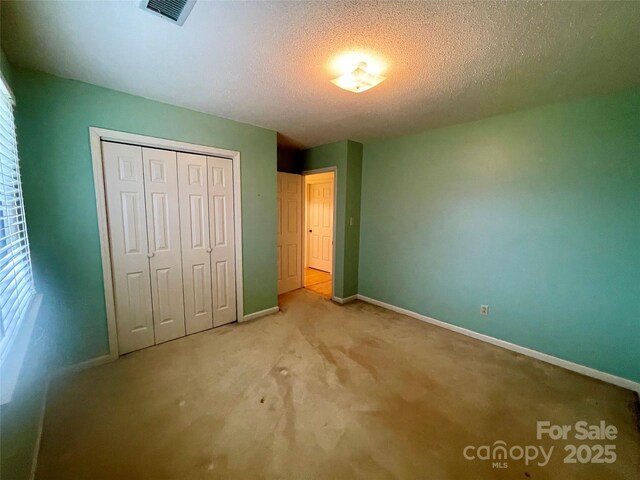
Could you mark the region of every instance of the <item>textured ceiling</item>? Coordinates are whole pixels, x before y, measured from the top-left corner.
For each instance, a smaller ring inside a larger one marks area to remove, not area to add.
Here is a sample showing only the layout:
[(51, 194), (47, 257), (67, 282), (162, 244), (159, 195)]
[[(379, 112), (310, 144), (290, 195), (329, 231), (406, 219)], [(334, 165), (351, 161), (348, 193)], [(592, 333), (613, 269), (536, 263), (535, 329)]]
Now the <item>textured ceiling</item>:
[[(303, 147), (349, 138), (357, 140), (413, 132), (593, 93), (601, 93), (640, 84), (640, 2), (621, 3), (609, 2), (400, 3), (340, 2), (215, 2), (199, 0), (182, 28), (140, 10), (137, 0), (123, 1), (59, 2), (47, 1), (2, 2), (2, 45), (11, 63), (276, 130), (281, 140)], [(339, 89), (329, 81), (337, 75), (331, 62), (337, 54), (353, 50), (373, 51), (386, 66), (386, 81), (369, 91), (357, 95)]]

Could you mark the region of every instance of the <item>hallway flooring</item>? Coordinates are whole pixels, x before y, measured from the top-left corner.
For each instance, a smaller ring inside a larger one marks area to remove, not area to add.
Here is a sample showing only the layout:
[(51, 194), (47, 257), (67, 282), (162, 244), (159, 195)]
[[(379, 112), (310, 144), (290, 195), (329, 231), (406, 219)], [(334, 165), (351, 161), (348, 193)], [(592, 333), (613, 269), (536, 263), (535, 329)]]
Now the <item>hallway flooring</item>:
[(306, 268), (305, 273), (304, 284), (306, 288), (322, 295), (328, 298), (332, 298), (332, 277), (330, 273), (311, 268)]

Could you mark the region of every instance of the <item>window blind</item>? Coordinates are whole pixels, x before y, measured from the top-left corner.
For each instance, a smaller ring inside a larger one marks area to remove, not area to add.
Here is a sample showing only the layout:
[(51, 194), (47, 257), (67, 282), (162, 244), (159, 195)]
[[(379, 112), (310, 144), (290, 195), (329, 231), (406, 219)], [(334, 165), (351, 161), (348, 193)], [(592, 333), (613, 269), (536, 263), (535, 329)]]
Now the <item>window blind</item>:
[(2, 83), (0, 97), (0, 361), (4, 360), (35, 293), (32, 276), (30, 253), (27, 234), (18, 159), (12, 99), (7, 88)]

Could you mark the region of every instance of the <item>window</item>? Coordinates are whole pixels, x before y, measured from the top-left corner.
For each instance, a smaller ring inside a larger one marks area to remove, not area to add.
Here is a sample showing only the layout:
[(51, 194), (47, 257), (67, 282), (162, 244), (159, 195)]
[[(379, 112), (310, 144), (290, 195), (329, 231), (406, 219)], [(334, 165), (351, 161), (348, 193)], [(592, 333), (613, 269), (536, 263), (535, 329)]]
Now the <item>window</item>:
[(0, 84), (0, 285), (0, 363), (4, 363), (13, 342), (25, 317), (35, 293), (33, 283), (29, 248), (24, 211), (13, 112), (13, 103), (10, 91), (2, 80)]

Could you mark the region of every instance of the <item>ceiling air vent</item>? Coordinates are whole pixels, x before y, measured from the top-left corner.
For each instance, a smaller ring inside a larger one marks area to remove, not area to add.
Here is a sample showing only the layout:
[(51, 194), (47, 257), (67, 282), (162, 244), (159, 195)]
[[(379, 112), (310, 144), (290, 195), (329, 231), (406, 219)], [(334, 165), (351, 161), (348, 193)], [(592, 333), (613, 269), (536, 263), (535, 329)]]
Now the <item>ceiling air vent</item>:
[(196, 0), (142, 0), (140, 3), (140, 7), (145, 10), (168, 20), (179, 25), (183, 25), (187, 17), (191, 11), (194, 5)]

